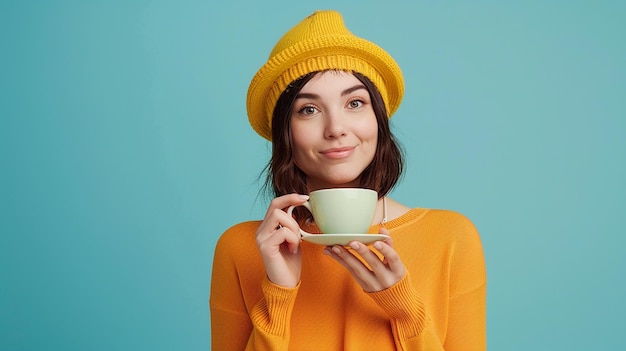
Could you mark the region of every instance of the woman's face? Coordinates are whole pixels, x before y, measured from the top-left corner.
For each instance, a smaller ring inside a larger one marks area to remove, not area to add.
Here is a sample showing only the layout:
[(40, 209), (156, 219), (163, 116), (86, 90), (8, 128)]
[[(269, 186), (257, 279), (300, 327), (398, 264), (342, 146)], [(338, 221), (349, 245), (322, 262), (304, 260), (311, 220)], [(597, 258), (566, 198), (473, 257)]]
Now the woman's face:
[(373, 160), (377, 147), (378, 131), (377, 120), (371, 102), (370, 94), (364, 85), (350, 73), (339, 71), (326, 71), (317, 74), (307, 83), (297, 95), (291, 113), (291, 130), (294, 160), (297, 166), (306, 174), (309, 191), (323, 188), (338, 187), (355, 187), (359, 185), (360, 175)]

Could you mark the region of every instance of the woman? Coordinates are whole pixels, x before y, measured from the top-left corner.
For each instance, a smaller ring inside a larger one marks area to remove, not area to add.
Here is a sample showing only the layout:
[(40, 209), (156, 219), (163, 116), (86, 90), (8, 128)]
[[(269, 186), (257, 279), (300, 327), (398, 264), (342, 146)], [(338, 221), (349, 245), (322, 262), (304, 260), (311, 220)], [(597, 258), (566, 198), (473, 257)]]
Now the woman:
[[(213, 350), (485, 350), (485, 297), (486, 281), (483, 254), (478, 232), (467, 218), (452, 211), (409, 208), (387, 197), (402, 173), (402, 155), (390, 131), (388, 119), (398, 108), (404, 91), (402, 74), (394, 60), (380, 47), (349, 32), (338, 12), (318, 11), (303, 20), (280, 39), (266, 64), (257, 72), (250, 85), (247, 102), (249, 121), (256, 132), (272, 142), (272, 158), (268, 166), (268, 185), (276, 193), (263, 220), (241, 223), (227, 230), (219, 240), (215, 251), (210, 301)], [(391, 239), (368, 245), (354, 241), (346, 247), (339, 245), (325, 247), (300, 240), (299, 229), (320, 233), (308, 212), (296, 212), (295, 218), (286, 213), (286, 208), (303, 204), (312, 190), (338, 187), (358, 187), (376, 190), (380, 196), (371, 231), (390, 235)]]

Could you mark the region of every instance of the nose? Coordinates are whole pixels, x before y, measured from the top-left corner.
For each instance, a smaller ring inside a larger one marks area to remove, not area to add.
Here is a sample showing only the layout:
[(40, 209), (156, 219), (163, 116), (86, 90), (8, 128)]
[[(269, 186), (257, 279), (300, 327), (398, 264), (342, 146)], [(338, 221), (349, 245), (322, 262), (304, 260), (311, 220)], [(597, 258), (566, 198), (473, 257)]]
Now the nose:
[(325, 117), (325, 127), (324, 134), (325, 138), (331, 139), (340, 137), (346, 135), (347, 131), (345, 123), (346, 122), (341, 113), (337, 111), (332, 111), (334, 112), (327, 113)]

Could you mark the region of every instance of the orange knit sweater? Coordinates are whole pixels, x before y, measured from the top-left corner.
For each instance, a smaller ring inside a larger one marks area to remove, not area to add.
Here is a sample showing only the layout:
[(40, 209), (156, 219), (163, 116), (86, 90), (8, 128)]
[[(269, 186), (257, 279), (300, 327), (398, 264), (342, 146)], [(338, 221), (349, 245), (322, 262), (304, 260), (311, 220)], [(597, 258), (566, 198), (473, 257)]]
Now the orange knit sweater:
[[(393, 244), (407, 269), (406, 277), (390, 288), (376, 293), (366, 293), (343, 267), (323, 253), (323, 246), (302, 242), (303, 264), (300, 284), (292, 289), (276, 286), (267, 279), (261, 257), (255, 243), (255, 231), (260, 221), (241, 223), (227, 230), (218, 241), (215, 252), (210, 297), (212, 340), (212, 350), (465, 350), (486, 350), (486, 278), (483, 254), (479, 236), (473, 224), (464, 216), (455, 212), (443, 210), (413, 209), (404, 215), (385, 224), (393, 239)], [(378, 226), (373, 226), (369, 232), (378, 232)]]

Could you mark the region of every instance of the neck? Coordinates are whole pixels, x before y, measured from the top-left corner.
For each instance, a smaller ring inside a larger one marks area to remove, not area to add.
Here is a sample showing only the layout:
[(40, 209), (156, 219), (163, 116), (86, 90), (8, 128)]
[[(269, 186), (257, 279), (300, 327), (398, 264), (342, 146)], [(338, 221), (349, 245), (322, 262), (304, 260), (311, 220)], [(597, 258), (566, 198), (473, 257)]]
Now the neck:
[(385, 196), (378, 200), (378, 202), (377, 207), (372, 224), (378, 224), (382, 225), (389, 220), (388, 213), (388, 208), (387, 204), (388, 200), (386, 196)]

